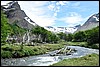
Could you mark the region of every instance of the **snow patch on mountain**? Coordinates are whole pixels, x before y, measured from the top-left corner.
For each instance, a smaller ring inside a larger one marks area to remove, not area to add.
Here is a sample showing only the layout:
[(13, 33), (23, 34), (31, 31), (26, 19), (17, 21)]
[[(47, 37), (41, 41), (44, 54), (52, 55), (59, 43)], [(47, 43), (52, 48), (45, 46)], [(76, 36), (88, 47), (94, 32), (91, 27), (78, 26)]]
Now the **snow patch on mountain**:
[(98, 20), (100, 19), (95, 16), (92, 17), (96, 19), (96, 21), (100, 21)]
[(77, 27), (57, 27), (47, 26), (43, 28), (47, 29), (46, 30), (56, 33), (60, 33), (61, 32), (69, 34), (67, 33), (73, 33), (79, 28)]
[(81, 31), (83, 31), (91, 29), (95, 27), (99, 26), (99, 13), (95, 14), (94, 14), (91, 16), (89, 18), (80, 28), (78, 28), (76, 32)]
[(33, 22), (31, 20), (29, 17), (25, 17), (23, 18), (31, 24), (35, 26), (37, 25)]

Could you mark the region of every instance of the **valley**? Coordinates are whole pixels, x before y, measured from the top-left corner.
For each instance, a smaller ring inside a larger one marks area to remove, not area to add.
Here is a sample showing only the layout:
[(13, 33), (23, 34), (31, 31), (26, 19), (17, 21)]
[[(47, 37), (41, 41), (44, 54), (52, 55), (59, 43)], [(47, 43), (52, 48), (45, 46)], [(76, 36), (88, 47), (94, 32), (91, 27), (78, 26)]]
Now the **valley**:
[[(29, 17), (26, 14), (21, 8), (21, 7), (17, 1), (12, 1), (5, 5), (1, 5), (1, 66), (99, 66), (99, 13), (94, 14), (90, 16), (86, 22), (82, 25), (78, 24), (72, 27), (70, 27), (64, 26), (66, 27), (61, 26), (57, 27), (51, 26), (40, 26), (39, 24)], [(48, 22), (47, 20), (46, 22)], [(73, 22), (73, 19), (72, 20)]]

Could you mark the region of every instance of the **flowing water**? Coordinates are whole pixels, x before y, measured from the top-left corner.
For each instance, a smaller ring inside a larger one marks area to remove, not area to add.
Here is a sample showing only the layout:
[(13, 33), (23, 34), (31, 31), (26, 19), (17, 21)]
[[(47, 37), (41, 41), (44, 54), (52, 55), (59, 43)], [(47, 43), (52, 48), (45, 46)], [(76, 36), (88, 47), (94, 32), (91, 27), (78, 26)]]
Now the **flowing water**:
[(4, 66), (48, 66), (58, 62), (64, 59), (72, 58), (76, 58), (84, 56), (88, 54), (90, 54), (94, 53), (99, 54), (99, 50), (95, 49), (92, 49), (78, 46), (66, 46), (70, 48), (74, 48), (78, 51), (70, 55), (65, 55), (55, 56), (51, 56), (48, 54), (53, 53), (56, 51), (48, 52), (50, 53), (46, 54), (34, 56), (25, 57), (21, 58), (17, 58), (5, 59), (1, 59), (1, 65)]

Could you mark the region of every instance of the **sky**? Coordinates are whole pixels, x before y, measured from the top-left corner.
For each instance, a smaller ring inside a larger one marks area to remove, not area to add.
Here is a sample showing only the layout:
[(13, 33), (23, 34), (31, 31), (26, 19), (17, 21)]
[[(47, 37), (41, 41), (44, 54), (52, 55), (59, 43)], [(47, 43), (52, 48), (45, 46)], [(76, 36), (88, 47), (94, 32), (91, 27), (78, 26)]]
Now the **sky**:
[[(46, 26), (63, 27), (73, 27), (73, 26), (81, 24), (82, 25), (86, 22), (88, 18), (94, 14), (99, 13), (99, 1), (18, 1), (19, 6), (20, 4), (21, 10), (24, 10), (27, 16), (31, 19), (37, 24), (43, 27)], [(3, 5), (9, 2), (10, 1), (1, 1), (1, 5)]]

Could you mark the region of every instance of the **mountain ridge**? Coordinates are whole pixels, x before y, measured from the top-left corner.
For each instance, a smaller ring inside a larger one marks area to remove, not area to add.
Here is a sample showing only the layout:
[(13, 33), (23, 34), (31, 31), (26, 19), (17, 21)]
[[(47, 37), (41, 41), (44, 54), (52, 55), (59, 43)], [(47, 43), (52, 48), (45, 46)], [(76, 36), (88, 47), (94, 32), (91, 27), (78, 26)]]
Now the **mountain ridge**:
[[(29, 30), (33, 28), (35, 26), (39, 26), (37, 24), (28, 17), (24, 11), (25, 10), (21, 10), (20, 5), (19, 6), (18, 2), (14, 1), (13, 2), (9, 2), (7, 5), (1, 6), (3, 8), (0, 8), (4, 11), (5, 11), (6, 14), (8, 19), (9, 19), (9, 23), (12, 24), (16, 22), (17, 25), (22, 28), (29, 29)], [(5, 8), (5, 6), (6, 6), (6, 7)]]
[(75, 32), (88, 30), (93, 28), (99, 26), (99, 13), (95, 14), (94, 14), (91, 16), (89, 18), (83, 25), (78, 28)]

